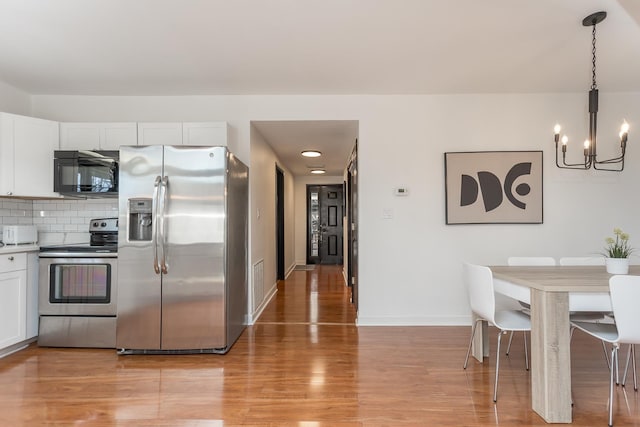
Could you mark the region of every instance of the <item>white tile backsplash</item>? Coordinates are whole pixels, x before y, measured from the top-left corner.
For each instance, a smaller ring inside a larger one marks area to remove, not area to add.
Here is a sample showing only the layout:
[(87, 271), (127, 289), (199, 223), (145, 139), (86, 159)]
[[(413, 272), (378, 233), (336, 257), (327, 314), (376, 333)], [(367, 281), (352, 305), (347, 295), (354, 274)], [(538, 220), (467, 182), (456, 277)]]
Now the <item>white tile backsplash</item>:
[(37, 226), (39, 245), (89, 242), (89, 221), (94, 218), (109, 218), (118, 216), (118, 199), (59, 200), (22, 200), (9, 198), (0, 198), (0, 224), (12, 225), (33, 224)]

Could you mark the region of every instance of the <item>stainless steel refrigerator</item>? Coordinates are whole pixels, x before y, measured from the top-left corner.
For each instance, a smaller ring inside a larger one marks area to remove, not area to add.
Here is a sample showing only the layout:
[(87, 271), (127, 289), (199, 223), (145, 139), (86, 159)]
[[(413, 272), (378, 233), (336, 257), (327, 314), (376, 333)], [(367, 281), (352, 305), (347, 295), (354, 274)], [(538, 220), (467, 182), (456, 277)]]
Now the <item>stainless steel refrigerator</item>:
[(119, 181), (118, 279), (117, 325), (116, 344), (119, 354), (150, 353), (186, 353), (197, 352), (226, 353), (245, 328), (247, 308), (247, 262), (248, 168), (224, 147), (188, 146), (132, 146), (120, 148)]

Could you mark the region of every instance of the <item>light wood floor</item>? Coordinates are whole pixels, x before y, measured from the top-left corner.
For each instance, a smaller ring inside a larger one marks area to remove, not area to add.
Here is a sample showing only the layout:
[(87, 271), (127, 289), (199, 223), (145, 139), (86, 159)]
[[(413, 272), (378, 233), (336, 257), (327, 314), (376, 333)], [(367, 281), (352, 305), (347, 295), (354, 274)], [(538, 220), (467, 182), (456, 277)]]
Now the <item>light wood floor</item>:
[[(0, 360), (0, 426), (287, 426), (310, 427), (337, 426), (538, 426), (547, 425), (530, 409), (529, 372), (525, 372), (521, 337), (515, 338), (511, 356), (502, 360), (498, 404), (492, 402), (494, 355), (481, 364), (473, 360), (465, 372), (462, 368), (470, 327), (357, 327), (339, 267), (322, 266), (313, 271), (294, 271), (287, 281), (279, 284), (277, 297), (269, 305), (257, 324), (247, 329), (227, 355), (139, 356), (117, 356), (114, 350), (29, 348)], [(606, 426), (608, 374), (599, 343), (576, 332), (573, 344), (574, 426)], [(640, 395), (629, 386), (616, 388), (615, 426), (640, 426)], [(492, 333), (491, 349), (495, 349), (496, 334)]]

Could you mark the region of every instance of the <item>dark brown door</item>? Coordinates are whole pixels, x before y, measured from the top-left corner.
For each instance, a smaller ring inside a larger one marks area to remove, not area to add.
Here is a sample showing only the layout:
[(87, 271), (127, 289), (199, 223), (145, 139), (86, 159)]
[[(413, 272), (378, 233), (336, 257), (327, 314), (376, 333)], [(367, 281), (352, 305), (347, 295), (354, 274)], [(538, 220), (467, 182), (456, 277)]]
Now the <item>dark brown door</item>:
[(352, 302), (358, 311), (359, 286), (358, 281), (358, 191), (357, 168), (357, 161), (355, 155), (348, 169), (348, 189), (349, 211), (347, 225), (348, 229), (349, 249), (349, 280), (352, 291), (351, 296)]
[(284, 173), (280, 168), (276, 167), (276, 235), (277, 249), (276, 253), (277, 259), (277, 280), (285, 280), (285, 256), (284, 254), (285, 248), (284, 199)]
[(307, 185), (308, 227), (307, 264), (343, 264), (343, 214), (344, 210), (343, 189), (342, 185)]

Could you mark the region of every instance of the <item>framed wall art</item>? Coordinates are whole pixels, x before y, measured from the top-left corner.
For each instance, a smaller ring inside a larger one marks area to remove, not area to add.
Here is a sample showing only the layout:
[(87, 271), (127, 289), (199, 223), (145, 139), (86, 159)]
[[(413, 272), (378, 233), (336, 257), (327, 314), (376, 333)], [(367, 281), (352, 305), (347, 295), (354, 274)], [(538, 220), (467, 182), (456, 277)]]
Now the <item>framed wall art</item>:
[(543, 162), (542, 151), (487, 151), (483, 152), (444, 152), (445, 171), (446, 224), (541, 224), (543, 220)]

